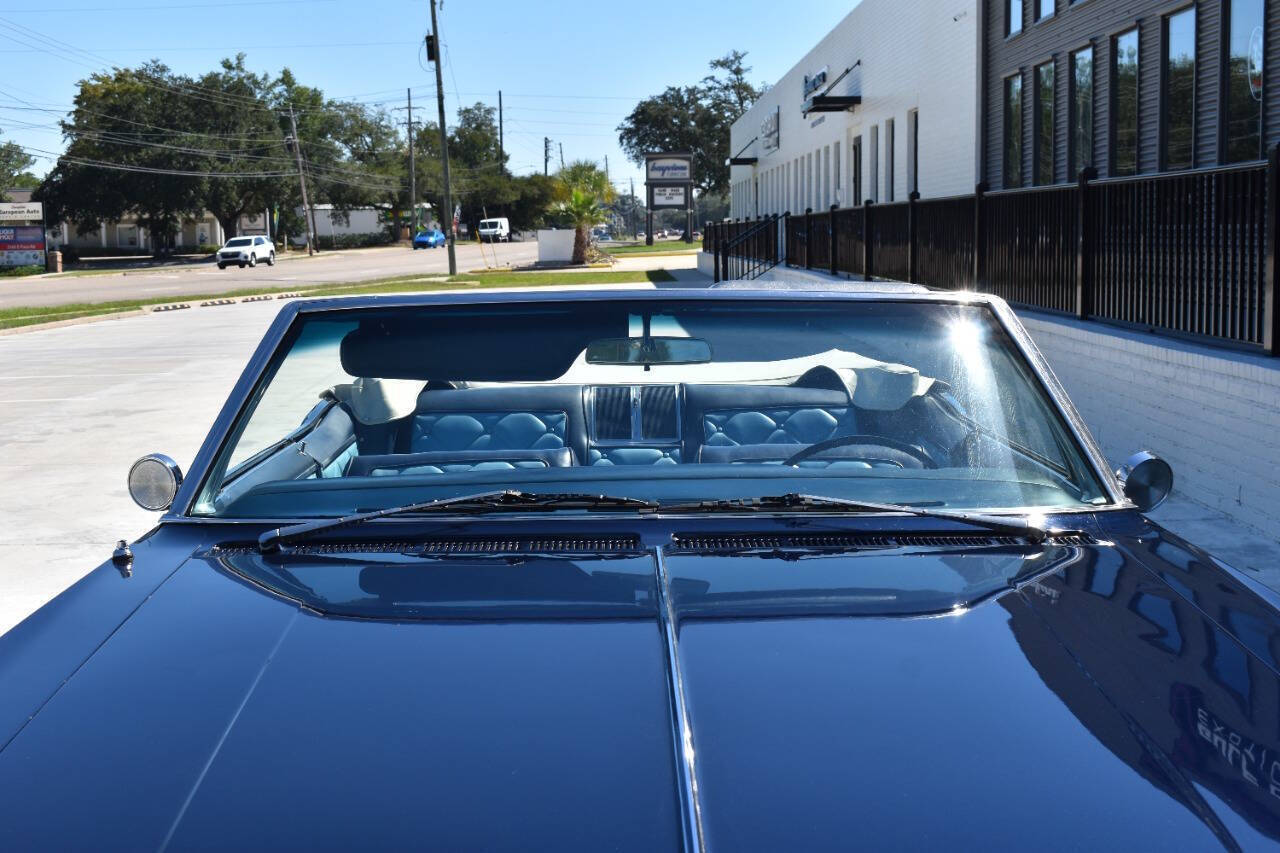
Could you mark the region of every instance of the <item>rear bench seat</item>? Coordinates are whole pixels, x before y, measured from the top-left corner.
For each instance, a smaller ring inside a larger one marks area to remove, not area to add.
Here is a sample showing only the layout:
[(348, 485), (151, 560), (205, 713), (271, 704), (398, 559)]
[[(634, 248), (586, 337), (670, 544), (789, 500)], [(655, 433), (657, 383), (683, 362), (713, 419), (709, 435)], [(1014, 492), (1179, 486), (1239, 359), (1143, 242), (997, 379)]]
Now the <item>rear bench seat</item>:
[(399, 425), (394, 454), (362, 455), (351, 461), (350, 476), (378, 476), (392, 474), (449, 473), (473, 470), (565, 467), (581, 463), (588, 458), (586, 421), (583, 408), (581, 386), (529, 386), (458, 389), (428, 389), (420, 393), (415, 412)]

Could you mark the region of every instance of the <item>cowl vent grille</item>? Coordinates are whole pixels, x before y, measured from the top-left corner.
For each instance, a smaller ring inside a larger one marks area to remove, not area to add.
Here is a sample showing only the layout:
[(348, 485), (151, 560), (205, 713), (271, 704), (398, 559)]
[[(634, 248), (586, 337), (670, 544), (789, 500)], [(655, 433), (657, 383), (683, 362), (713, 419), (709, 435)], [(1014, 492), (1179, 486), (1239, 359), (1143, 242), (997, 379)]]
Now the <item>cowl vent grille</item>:
[[(640, 537), (631, 535), (612, 536), (554, 537), (510, 537), (402, 540), (390, 541), (353, 541), (309, 543), (286, 547), (286, 553), (305, 555), (391, 553), (431, 555), (545, 554), (614, 554), (641, 551)], [(214, 546), (210, 552), (212, 557), (259, 552), (256, 543), (227, 543)]]
[[(914, 547), (1027, 546), (1035, 543), (1025, 537), (985, 534), (871, 534), (850, 533), (846, 534), (779, 534), (775, 535), (741, 534), (708, 535), (702, 534), (675, 534), (672, 538), (673, 550), (680, 552), (701, 552), (798, 549), (815, 550), (887, 549)], [(1096, 544), (1096, 540), (1087, 534), (1071, 533), (1050, 536), (1045, 544), (1080, 546)]]

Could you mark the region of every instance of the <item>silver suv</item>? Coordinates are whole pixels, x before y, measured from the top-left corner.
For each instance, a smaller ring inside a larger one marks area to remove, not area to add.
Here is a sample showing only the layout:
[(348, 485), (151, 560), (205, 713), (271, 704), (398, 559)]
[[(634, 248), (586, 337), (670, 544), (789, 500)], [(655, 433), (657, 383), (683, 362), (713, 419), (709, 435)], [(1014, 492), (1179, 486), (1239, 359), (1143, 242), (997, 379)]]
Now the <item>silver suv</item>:
[(233, 237), (217, 252), (217, 264), (220, 269), (224, 269), (229, 265), (235, 264), (242, 268), (247, 267), (255, 267), (259, 261), (263, 261), (270, 266), (275, 264), (275, 247), (266, 237), (260, 236)]

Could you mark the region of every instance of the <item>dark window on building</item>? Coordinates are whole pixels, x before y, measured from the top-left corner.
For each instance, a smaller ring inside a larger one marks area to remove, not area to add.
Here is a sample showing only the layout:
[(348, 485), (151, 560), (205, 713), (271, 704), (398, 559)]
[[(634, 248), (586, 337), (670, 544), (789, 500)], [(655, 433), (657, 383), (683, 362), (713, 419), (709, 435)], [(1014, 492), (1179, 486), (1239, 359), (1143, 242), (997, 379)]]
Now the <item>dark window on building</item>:
[(869, 199), (876, 203), (880, 201), (879, 190), (880, 186), (879, 171), (880, 167), (879, 146), (879, 130), (877, 126), (872, 126), (870, 130), (869, 170), (870, 190)]
[(863, 193), (862, 172), (862, 136), (853, 139), (852, 150), (851, 174), (852, 188), (852, 205), (862, 205), (866, 199)]
[(895, 123), (893, 119), (885, 119), (885, 197), (887, 202), (892, 203), (895, 199)]
[(1094, 50), (1090, 47), (1071, 53), (1070, 99), (1069, 166), (1069, 179), (1074, 181), (1082, 170), (1093, 165), (1094, 138), (1093, 133), (1094, 101)]
[(919, 115), (918, 110), (911, 110), (908, 115), (908, 193), (919, 193)]
[(1111, 103), (1112, 123), (1111, 174), (1120, 176), (1137, 174), (1138, 168), (1139, 104), (1139, 69), (1138, 56), (1139, 34), (1136, 28), (1114, 38), (1112, 56), (1112, 78), (1113, 82)]
[(1003, 184), (1005, 188), (1022, 187), (1022, 81), (1020, 74), (1004, 79), (1004, 109), (1003, 126), (1004, 130), (1003, 159)]
[(1225, 162), (1237, 162), (1261, 158), (1261, 126), (1263, 87), (1264, 0), (1231, 0), (1229, 7), (1227, 67), (1227, 90), (1225, 116)]
[(1036, 12), (1036, 21), (1053, 16), (1055, 9), (1055, 0), (1036, 0), (1037, 5)]
[(1035, 163), (1034, 183), (1040, 185), (1053, 184), (1054, 177), (1054, 63), (1050, 61), (1035, 68), (1035, 121), (1034, 136), (1035, 142), (1034, 159)]
[(1006, 14), (1005, 31), (1006, 36), (1017, 34), (1023, 29), (1023, 0), (1006, 0), (1005, 7)]
[(1167, 169), (1186, 169), (1193, 165), (1196, 35), (1195, 7), (1191, 7), (1165, 18), (1165, 25), (1163, 83), (1164, 87), (1163, 106), (1164, 114), (1162, 150), (1163, 154), (1163, 167)]

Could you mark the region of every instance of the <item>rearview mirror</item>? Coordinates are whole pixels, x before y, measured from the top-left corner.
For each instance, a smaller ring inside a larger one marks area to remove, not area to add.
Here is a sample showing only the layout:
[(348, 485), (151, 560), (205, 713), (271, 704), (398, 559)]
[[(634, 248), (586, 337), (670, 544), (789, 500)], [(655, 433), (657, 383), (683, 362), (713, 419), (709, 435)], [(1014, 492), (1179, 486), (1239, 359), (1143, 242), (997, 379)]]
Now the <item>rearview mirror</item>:
[(1154, 454), (1147, 451), (1142, 451), (1131, 456), (1121, 468), (1117, 470), (1116, 475), (1122, 486), (1124, 494), (1134, 503), (1141, 512), (1148, 512), (1162, 504), (1172, 491), (1173, 481), (1173, 472), (1168, 463)]
[(128, 475), (128, 491), (133, 500), (144, 509), (151, 511), (165, 511), (170, 507), (182, 482), (183, 476), (180, 468), (172, 459), (162, 454), (151, 454), (140, 459), (132, 465)]
[(652, 365), (659, 364), (672, 365), (706, 363), (711, 361), (711, 348), (707, 341), (695, 338), (677, 337), (649, 337), (645, 338), (622, 338), (600, 339), (589, 343), (586, 352), (586, 361), (590, 364), (619, 365)]

